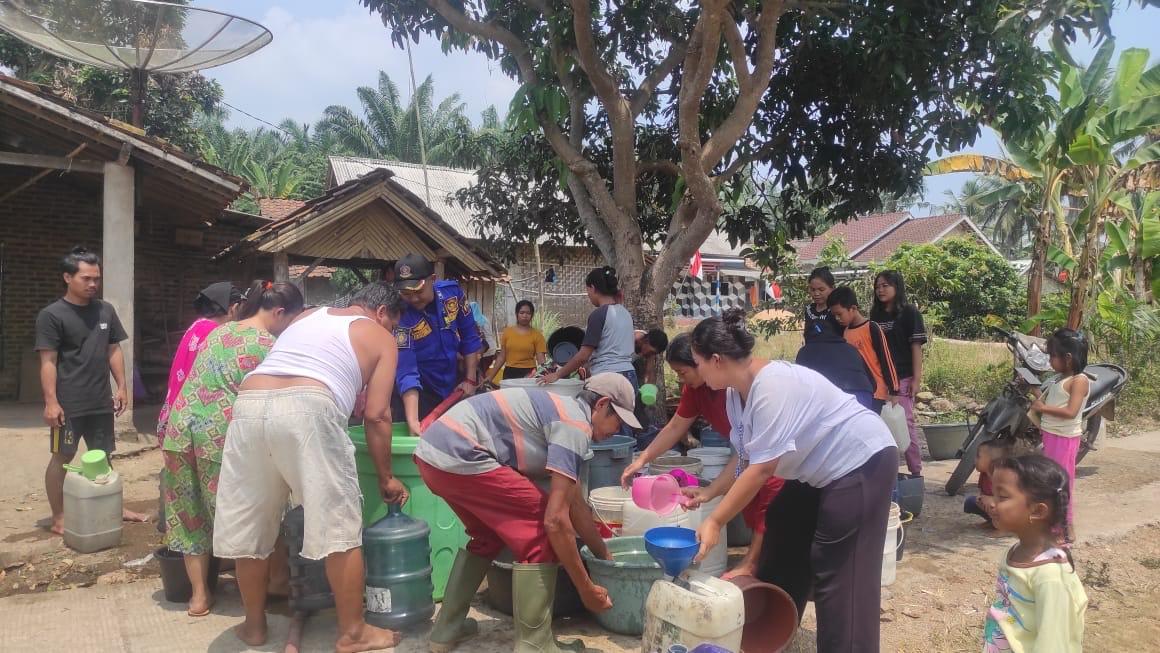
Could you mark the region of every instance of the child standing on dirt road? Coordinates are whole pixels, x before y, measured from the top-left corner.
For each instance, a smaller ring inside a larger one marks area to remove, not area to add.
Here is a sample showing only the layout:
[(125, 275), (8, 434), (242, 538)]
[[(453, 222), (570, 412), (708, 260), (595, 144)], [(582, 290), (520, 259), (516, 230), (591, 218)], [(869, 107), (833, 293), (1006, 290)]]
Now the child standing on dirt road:
[[(1087, 364), (1088, 344), (1085, 335), (1070, 329), (1060, 329), (1051, 336), (1046, 345), (1052, 368), (1061, 375), (1045, 387), (1031, 407), (1032, 411), (1039, 413), (1044, 455), (1060, 464), (1067, 473), (1070, 485), (1074, 488), (1076, 460), (1083, 430), (1082, 411), (1090, 391), (1090, 383), (1084, 372)], [(1068, 537), (1074, 540), (1073, 503), (1070, 493), (1067, 511), (1069, 528)]]
[(844, 328), (843, 335), (846, 341), (857, 349), (872, 375), (875, 385), (873, 410), (880, 413), (886, 402), (897, 403), (899, 391), (899, 381), (885, 333), (882, 327), (864, 317), (860, 310), (856, 294), (851, 288), (844, 286), (831, 292), (827, 300), (827, 306), (840, 325)]
[(996, 461), (1011, 456), (1013, 448), (1010, 442), (1005, 440), (990, 440), (982, 443), (977, 447), (975, 467), (979, 474), (978, 486), (980, 494), (967, 496), (964, 501), (964, 512), (968, 514), (975, 514), (983, 517), (988, 525), (993, 525), (991, 513), (995, 503), (992, 479), (993, 466)]
[(1032, 454), (995, 461), (994, 468), (995, 505), (992, 512), (996, 527), (1017, 536), (1020, 541), (1009, 550), (1000, 566), (996, 589), (997, 595), (987, 613), (984, 634), (984, 653), (1046, 651), (1069, 653), (1081, 651), (1087, 598), (1069, 551), (1060, 547), (1057, 532), (1068, 525), (1067, 509), (1070, 499), (1070, 486), (1067, 474), (1062, 467), (1045, 456)]

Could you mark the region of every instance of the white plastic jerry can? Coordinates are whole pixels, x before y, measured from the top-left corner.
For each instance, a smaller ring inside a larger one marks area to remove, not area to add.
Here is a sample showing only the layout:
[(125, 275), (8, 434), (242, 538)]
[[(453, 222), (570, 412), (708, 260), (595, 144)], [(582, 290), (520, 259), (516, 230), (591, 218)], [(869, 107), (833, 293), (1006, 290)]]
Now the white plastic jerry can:
[(66, 545), (81, 553), (89, 553), (117, 546), (121, 543), (122, 529), (122, 481), (117, 471), (110, 471), (91, 480), (74, 471), (67, 471), (63, 487), (63, 530), (63, 538)]
[(642, 640), (642, 651), (668, 651), (673, 644), (683, 645), (690, 650), (701, 643), (712, 643), (732, 651), (740, 651), (744, 621), (744, 600), (741, 590), (733, 584), (695, 570), (687, 570), (675, 582), (665, 579), (654, 582), (646, 600), (644, 629)]

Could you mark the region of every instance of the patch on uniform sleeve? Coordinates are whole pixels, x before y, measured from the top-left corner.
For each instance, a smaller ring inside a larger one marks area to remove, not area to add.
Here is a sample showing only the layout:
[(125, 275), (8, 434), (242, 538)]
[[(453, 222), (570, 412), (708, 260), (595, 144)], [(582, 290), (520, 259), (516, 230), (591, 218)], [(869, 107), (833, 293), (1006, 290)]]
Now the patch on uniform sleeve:
[(411, 336), (409, 330), (400, 328), (395, 331), (397, 346), (400, 349), (407, 349), (411, 347)]
[(458, 316), (460, 308), (460, 299), (456, 296), (451, 296), (444, 301), (444, 317), (445, 325), (450, 326)]
[(472, 310), (469, 302), (463, 301), (460, 307), (460, 312), (462, 316), (466, 316), (471, 314)]
[(421, 319), (414, 327), (410, 329), (410, 337), (414, 342), (428, 337), (432, 332), (432, 328), (426, 319)]

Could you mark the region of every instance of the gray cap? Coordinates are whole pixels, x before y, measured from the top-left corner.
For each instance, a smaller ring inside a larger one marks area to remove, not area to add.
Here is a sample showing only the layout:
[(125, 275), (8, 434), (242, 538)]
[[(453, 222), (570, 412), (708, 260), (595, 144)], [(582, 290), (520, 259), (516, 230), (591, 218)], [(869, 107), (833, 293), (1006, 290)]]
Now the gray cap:
[(601, 373), (592, 376), (584, 383), (584, 389), (611, 400), (613, 408), (624, 423), (635, 429), (642, 428), (640, 423), (634, 415), (635, 401), (635, 393), (631, 383), (622, 375), (618, 373)]

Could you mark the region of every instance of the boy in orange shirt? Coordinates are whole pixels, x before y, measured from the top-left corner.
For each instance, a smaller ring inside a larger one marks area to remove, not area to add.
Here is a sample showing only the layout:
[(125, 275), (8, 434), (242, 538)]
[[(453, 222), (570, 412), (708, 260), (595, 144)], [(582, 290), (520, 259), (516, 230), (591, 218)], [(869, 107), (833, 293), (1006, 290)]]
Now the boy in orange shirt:
[(846, 341), (856, 348), (870, 370), (875, 382), (874, 407), (879, 413), (887, 400), (895, 403), (898, 393), (899, 382), (884, 331), (878, 324), (867, 319), (860, 311), (856, 294), (851, 288), (843, 286), (833, 289), (827, 300), (827, 304), (832, 314), (845, 329), (844, 334)]

